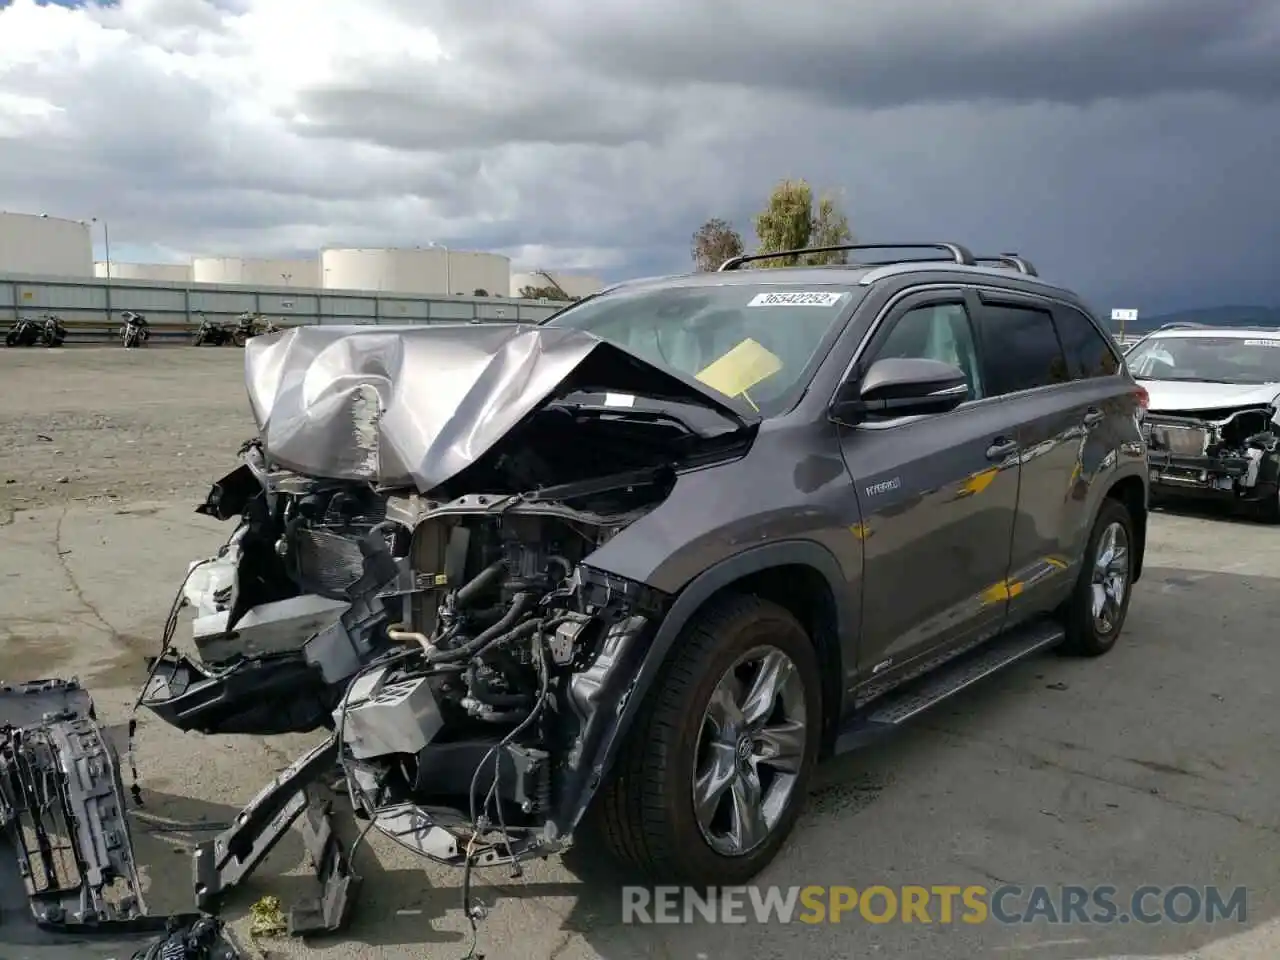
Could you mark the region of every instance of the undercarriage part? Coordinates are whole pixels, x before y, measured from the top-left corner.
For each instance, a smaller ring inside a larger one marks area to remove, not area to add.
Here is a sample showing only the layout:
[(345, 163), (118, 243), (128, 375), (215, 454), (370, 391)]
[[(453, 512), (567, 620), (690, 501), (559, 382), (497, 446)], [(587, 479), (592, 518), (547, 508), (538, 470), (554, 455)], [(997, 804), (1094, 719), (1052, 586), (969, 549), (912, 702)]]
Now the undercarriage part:
[(35, 920), (41, 927), (77, 933), (98, 928), (135, 931), (163, 929), (164, 919), (147, 915), (133, 854), (117, 754), (94, 717), (92, 700), (76, 681), (48, 680), (0, 687), (0, 823), (18, 859)]
[(317, 780), (334, 768), (338, 758), (336, 737), (331, 736), (302, 756), (264, 788), (238, 815), (233, 825), (213, 839), (201, 843), (195, 853), (193, 867), (196, 901), (202, 910), (213, 911), (229, 891), (243, 882), (257, 867), (301, 815), (306, 814), (302, 823), (303, 840), (312, 858), (321, 888), (320, 895), (291, 907), (289, 914), (289, 934), (299, 936), (336, 932), (344, 926), (350, 911), (350, 902), (359, 884), (332, 828), (330, 801), (321, 795)]
[(241, 734), (268, 735), (309, 732), (328, 724), (333, 705), (333, 692), (320, 674), (298, 658), (287, 657), (242, 661), (214, 675), (182, 655), (170, 654), (151, 664), (152, 676), (143, 693), (141, 703), (167, 723), (183, 731), (195, 731), (207, 734)]

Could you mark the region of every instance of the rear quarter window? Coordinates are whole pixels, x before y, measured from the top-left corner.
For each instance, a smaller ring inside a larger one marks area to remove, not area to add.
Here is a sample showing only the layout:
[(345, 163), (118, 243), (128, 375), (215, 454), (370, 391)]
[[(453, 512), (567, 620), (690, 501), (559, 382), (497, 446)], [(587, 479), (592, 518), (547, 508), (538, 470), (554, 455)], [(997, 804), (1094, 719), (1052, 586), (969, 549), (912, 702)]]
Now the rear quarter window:
[(1084, 379), (1114, 375), (1119, 371), (1120, 362), (1115, 351), (1105, 336), (1085, 314), (1074, 308), (1062, 307), (1055, 313), (1059, 337), (1066, 357), (1068, 368), (1073, 379)]

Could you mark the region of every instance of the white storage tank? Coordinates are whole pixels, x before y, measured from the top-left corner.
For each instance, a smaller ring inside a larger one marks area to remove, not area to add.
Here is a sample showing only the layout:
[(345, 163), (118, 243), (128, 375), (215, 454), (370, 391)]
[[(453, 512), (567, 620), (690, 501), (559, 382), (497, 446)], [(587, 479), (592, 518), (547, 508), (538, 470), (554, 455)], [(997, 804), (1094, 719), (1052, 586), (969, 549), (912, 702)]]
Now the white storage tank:
[(11, 273), (88, 278), (94, 276), (91, 224), (84, 222), (47, 216), (0, 211), (0, 273)]
[(514, 274), (511, 280), (511, 297), (518, 297), (521, 290), (527, 287), (537, 288), (558, 287), (572, 298), (582, 298), (598, 292), (608, 286), (604, 280), (595, 276), (579, 273), (552, 270), (550, 271), (533, 271)]
[(441, 245), (410, 248), (367, 248), (327, 249), (321, 252), (322, 286), (327, 289), (359, 290), (426, 295), (460, 294), (469, 296), (481, 291), (490, 296), (505, 296), (510, 287), (510, 259), (497, 254), (449, 249)]
[(315, 288), (320, 286), (319, 279), (320, 273), (318, 260), (245, 258), (241, 257), (203, 257), (192, 260), (192, 281), (200, 283), (235, 284), (257, 286)]
[(115, 280), (138, 280), (171, 283), (189, 283), (192, 278), (192, 268), (189, 264), (161, 263), (137, 263), (97, 261), (94, 266), (96, 276), (100, 278), (109, 278)]

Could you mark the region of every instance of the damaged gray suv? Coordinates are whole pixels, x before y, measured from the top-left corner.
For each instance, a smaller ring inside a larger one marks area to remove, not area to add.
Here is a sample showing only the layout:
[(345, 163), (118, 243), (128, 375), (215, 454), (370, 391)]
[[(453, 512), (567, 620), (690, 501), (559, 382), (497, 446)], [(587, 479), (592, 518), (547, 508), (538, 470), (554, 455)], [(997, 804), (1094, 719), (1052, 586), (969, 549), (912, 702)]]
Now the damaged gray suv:
[[(619, 857), (656, 877), (715, 884), (745, 882), (773, 858), (795, 823), (818, 759), (856, 747), (988, 674), (1046, 648), (1093, 657), (1115, 645), (1143, 562), (1149, 485), (1141, 425), (1145, 399), (1110, 339), (1075, 295), (1043, 281), (1022, 257), (977, 258), (958, 244), (838, 247), (863, 263), (752, 270), (753, 257), (734, 258), (717, 272), (625, 283), (572, 305), (542, 323), (300, 328), (252, 339), (246, 347), (247, 387), (259, 434), (199, 510), (237, 524), (226, 548), (189, 570), (141, 702), (179, 729), (259, 735), (329, 728), (328, 737), (247, 807), (257, 833), (201, 849), (197, 885), (207, 899), (242, 875), (271, 841), (261, 836), (302, 809), (305, 785), (339, 767), (358, 814), (396, 841), (437, 861), (470, 868), (548, 855), (588, 830)], [(194, 607), (194, 650), (173, 643), (180, 606)], [(933, 260), (885, 257), (917, 247)], [(813, 250), (769, 254), (795, 263)]]

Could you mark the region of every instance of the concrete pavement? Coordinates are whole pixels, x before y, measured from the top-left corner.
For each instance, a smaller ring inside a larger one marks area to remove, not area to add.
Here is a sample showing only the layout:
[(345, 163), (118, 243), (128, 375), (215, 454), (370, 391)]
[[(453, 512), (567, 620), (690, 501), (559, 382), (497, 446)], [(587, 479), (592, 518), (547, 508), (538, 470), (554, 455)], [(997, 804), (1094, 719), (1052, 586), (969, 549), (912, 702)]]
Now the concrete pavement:
[[(1039, 657), (960, 696), (894, 739), (824, 767), (802, 827), (760, 884), (1113, 884), (1123, 891), (1146, 883), (1249, 886), (1247, 929), (1178, 926), (1042, 927), (870, 925), (856, 919), (829, 926), (623, 926), (616, 880), (578, 851), (567, 859), (531, 865), (519, 881), (491, 871), (477, 894), (491, 909), (480, 927), (481, 949), (488, 957), (676, 957), (923, 956), (946, 958), (1024, 956), (1047, 960), (1185, 954), (1217, 960), (1278, 955), (1280, 940), (1273, 923), (1280, 870), (1276, 793), (1280, 762), (1271, 740), (1280, 730), (1271, 702), (1278, 656), (1272, 626), (1277, 605), (1275, 530), (1211, 518), (1156, 516), (1146, 575), (1138, 588), (1122, 645), (1094, 663)], [(78, 676), (89, 686), (107, 722), (123, 725), (185, 563), (214, 551), (229, 530), (192, 513), (190, 504), (139, 502), (17, 511), (0, 529), (0, 677)], [(145, 806), (135, 811), (136, 839), (154, 909), (181, 909), (190, 906), (189, 851), (308, 743), (307, 738), (185, 738), (143, 714), (136, 745)], [(279, 939), (266, 945), (276, 956), (355, 957), (374, 948), (385, 958), (463, 957), (468, 947), (457, 873), (428, 865), (373, 836), (358, 861), (366, 882), (349, 936), (310, 947)], [(242, 930), (247, 905), (266, 892), (290, 901), (312, 883), (298, 842), (283, 843), (231, 907)]]

